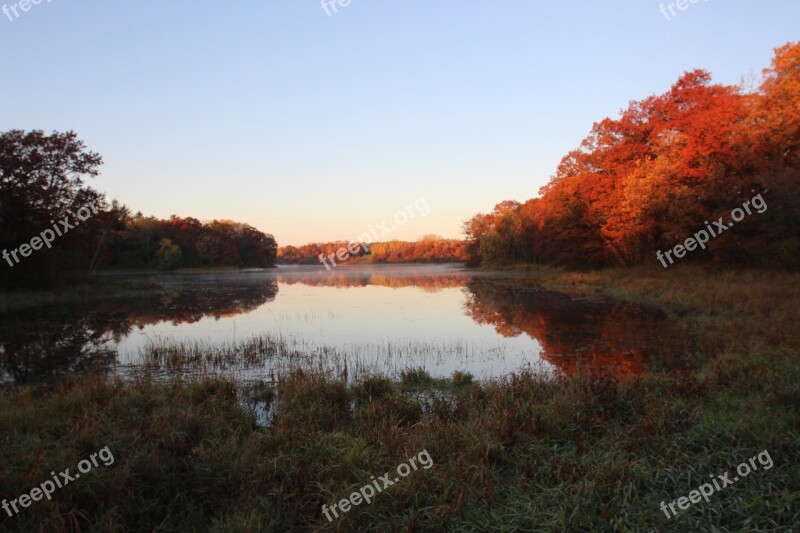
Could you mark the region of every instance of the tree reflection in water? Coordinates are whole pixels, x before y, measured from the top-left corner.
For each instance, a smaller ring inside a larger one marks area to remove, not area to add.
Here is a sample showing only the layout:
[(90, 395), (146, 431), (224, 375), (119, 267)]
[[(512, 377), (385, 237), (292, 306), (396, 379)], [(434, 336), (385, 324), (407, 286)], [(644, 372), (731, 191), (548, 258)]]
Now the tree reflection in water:
[(477, 279), (468, 284), (469, 297), (465, 306), (467, 314), (478, 323), (492, 325), (501, 336), (510, 337), (524, 334), (536, 339), (542, 347), (541, 357), (568, 375), (580, 373), (596, 376), (609, 374), (618, 378), (641, 376), (648, 371), (649, 356), (662, 351), (660, 346), (668, 336), (669, 327), (664, 313), (625, 302), (603, 299), (576, 298), (562, 293), (503, 285)]
[(74, 372), (105, 371), (113, 367), (117, 358), (115, 343), (136, 329), (166, 321), (173, 324), (194, 323), (205, 317), (219, 318), (247, 313), (274, 299), (278, 292), (278, 285), (274, 280), (257, 277), (238, 276), (226, 278), (222, 283), (219, 278), (168, 279), (152, 282), (153, 287), (136, 291), (133, 296), (73, 303), (68, 306), (51, 306), (0, 315), (0, 379), (6, 381), (25, 382)]
[[(664, 313), (617, 301), (576, 298), (568, 295), (522, 287), (497, 276), (461, 270), (451, 266), (393, 268), (342, 268), (329, 273), (321, 269), (286, 269), (250, 274), (149, 276), (147, 287), (133, 291), (129, 296), (73, 303), (68, 306), (49, 306), (0, 316), (0, 380), (24, 382), (76, 372), (112, 370), (118, 358), (116, 343), (138, 329), (165, 322), (175, 325), (196, 322), (206, 317), (220, 318), (246, 314), (275, 299), (280, 285), (302, 284), (313, 287), (356, 287), (376, 286), (397, 288), (414, 287), (429, 293), (461, 287), (465, 295), (464, 311), (475, 323), (491, 325), (502, 338), (526, 335), (538, 341), (542, 349), (541, 358), (569, 376), (582, 371), (593, 375), (610, 374), (618, 378), (641, 376), (652, 366), (653, 356), (665, 351), (680, 352), (687, 347), (675, 344), (688, 341), (670, 330)], [(393, 334), (389, 323), (387, 335)]]

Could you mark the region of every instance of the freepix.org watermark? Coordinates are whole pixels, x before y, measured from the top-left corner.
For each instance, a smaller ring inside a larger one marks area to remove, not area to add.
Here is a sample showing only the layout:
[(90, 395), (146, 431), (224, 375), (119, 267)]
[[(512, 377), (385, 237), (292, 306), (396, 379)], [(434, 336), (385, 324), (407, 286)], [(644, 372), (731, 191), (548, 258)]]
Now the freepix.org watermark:
[[(731, 215), (732, 222), (726, 224), (722, 217), (713, 223), (713, 227), (708, 221), (705, 221), (706, 229), (699, 231), (682, 243), (665, 252), (660, 250), (656, 252), (657, 260), (666, 268), (675, 263), (671, 255), (674, 254), (676, 258), (683, 258), (687, 251), (695, 251), (699, 245), (700, 249), (705, 249), (707, 244), (711, 238), (719, 236), (721, 233), (734, 226), (734, 223), (742, 221), (746, 215), (752, 215), (751, 205), (760, 214), (767, 210), (767, 205), (761, 195), (762, 194), (758, 194), (748, 201), (744, 203), (741, 208), (738, 207), (732, 210)], [(665, 260), (665, 256), (669, 261), (669, 266)]]
[[(336, 259), (340, 262), (345, 262), (352, 256), (358, 255), (362, 249), (364, 253), (369, 253), (369, 244), (381, 238), (395, 230), (397, 226), (406, 223), (409, 219), (413, 219), (418, 214), (423, 217), (430, 214), (430, 208), (425, 198), (421, 198), (408, 205), (402, 210), (396, 212), (393, 218), (396, 225), (389, 227), (387, 221), (385, 220), (375, 226), (368, 224), (369, 232), (361, 235), (357, 238), (351, 241), (346, 248), (342, 247), (335, 252), (328, 255), (322, 254), (319, 255), (319, 261), (325, 266), (328, 271), (333, 267), (337, 266)], [(381, 230), (379, 235), (377, 230)], [(331, 265), (327, 264), (329, 260)]]
[(90, 455), (89, 459), (81, 460), (78, 464), (77, 468), (80, 472), (72, 475), (69, 468), (59, 473), (51, 472), (52, 480), (48, 480), (43, 482), (37, 487), (26, 493), (10, 501), (3, 499), (1, 506), (5, 510), (10, 518), (21, 512), (17, 504), (23, 508), (29, 507), (32, 502), (41, 501), (44, 496), (51, 501), (51, 495), (55, 492), (57, 488), (62, 488), (74, 481), (80, 478), (80, 475), (90, 472), (92, 469), (100, 466), (98, 458), (102, 461), (103, 466), (111, 466), (116, 461), (108, 446), (107, 446)]
[[(690, 5), (698, 3), (701, 0), (677, 0), (668, 4), (661, 3), (659, 7), (659, 12), (664, 15), (667, 21), (671, 21), (673, 17), (677, 17), (676, 6), (679, 11), (686, 11)], [(706, 2), (709, 0), (703, 0)]]
[[(20, 12), (27, 12), (35, 5), (39, 5), (44, 0), (19, 0), (19, 2), (10, 5), (10, 7), (4, 3), (1, 9), (3, 14), (7, 17), (10, 22), (12, 22), (21, 16)], [(47, 4), (53, 0), (46, 0)]]
[[(730, 473), (726, 471), (721, 475), (710, 475), (713, 483), (705, 483), (696, 489), (689, 492), (688, 496), (683, 496), (668, 504), (664, 501), (660, 502), (660, 507), (669, 520), (679, 512), (675, 510), (675, 504), (681, 510), (687, 510), (692, 504), (699, 503), (703, 498), (708, 504), (710, 496), (714, 494), (715, 490), (720, 491), (729, 485), (731, 485), (741, 479), (737, 476), (730, 480)], [(736, 469), (736, 473), (743, 478), (750, 474), (751, 471), (757, 471), (756, 458), (765, 471), (773, 468), (773, 461), (766, 449), (757, 455), (750, 458), (748, 462), (744, 462), (738, 465)]]
[(330, 523), (333, 521), (332, 512), (335, 518), (340, 518), (336, 509), (338, 505), (338, 509), (344, 514), (350, 510), (352, 506), (357, 506), (364, 502), (370, 504), (374, 496), (392, 485), (410, 474), (418, 469), (417, 460), (424, 469), (430, 469), (433, 465), (433, 461), (426, 449), (418, 453), (416, 457), (409, 458), (406, 463), (401, 463), (396, 470), (399, 477), (395, 476), (392, 481), (389, 471), (377, 479), (372, 475), (372, 483), (362, 486), (357, 492), (353, 492), (348, 499), (343, 499), (329, 507), (326, 505), (322, 505), (322, 512)]
[[(29, 243), (24, 244), (10, 252), (4, 249), (2, 253), (3, 258), (7, 261), (11, 268), (20, 262), (17, 252), (24, 258), (30, 256), (33, 250), (40, 250), (45, 244), (49, 250), (57, 236), (61, 236), (80, 224), (77, 220), (72, 224), (69, 216), (65, 216), (62, 220), (57, 223), (53, 220), (49, 221), (53, 224), (53, 229), (47, 229), (41, 232), (40, 235), (32, 238)], [(87, 206), (84, 206), (77, 210), (76, 217), (81, 221), (85, 221), (93, 214), (99, 213), (95, 203), (91, 203)], [(12, 256), (15, 262), (11, 261)]]
[(329, 18), (334, 14), (338, 13), (337, 5), (344, 8), (349, 6), (352, 0), (321, 0), (321, 6), (324, 11)]

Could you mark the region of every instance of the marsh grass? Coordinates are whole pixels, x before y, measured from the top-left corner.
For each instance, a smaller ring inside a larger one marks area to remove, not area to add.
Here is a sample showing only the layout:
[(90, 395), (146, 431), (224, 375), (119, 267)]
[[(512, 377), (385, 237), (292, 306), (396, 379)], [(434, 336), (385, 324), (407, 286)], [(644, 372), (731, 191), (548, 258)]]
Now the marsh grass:
[[(274, 388), (209, 378), (186, 383), (116, 382), (82, 379), (45, 392), (23, 387), (0, 395), (0, 434), (4, 435), (3, 497), (15, 497), (106, 444), (115, 454), (116, 464), (92, 473), (56, 493), (53, 502), (38, 502), (13, 519), (4, 517), (2, 527), (21, 531), (56, 530), (141, 531), (162, 530), (344, 530), (565, 530), (670, 530), (765, 528), (796, 523), (800, 475), (795, 465), (799, 450), (797, 385), (783, 376), (796, 364), (779, 355), (757, 384), (742, 378), (741, 389), (734, 399), (714, 381), (691, 378), (650, 377), (638, 382), (620, 383), (612, 379), (563, 378), (555, 380), (524, 373), (482, 384), (432, 379), (423, 396), (418, 384), (373, 376), (356, 385), (299, 370), (281, 378)], [(676, 498), (765, 448), (776, 466), (751, 476), (669, 522), (659, 511), (658, 502)], [(412, 475), (330, 525), (321, 514), (321, 506), (338, 500), (423, 449), (429, 450), (435, 467)], [(254, 398), (278, 402), (276, 419), (269, 429), (261, 428), (246, 403)]]
[(293, 371), (301, 370), (334, 376), (353, 383), (372, 375), (405, 376), (405, 372), (416, 372), (418, 368), (435, 367), (449, 362), (467, 366), (473, 359), (486, 357), (501, 358), (504, 354), (502, 347), (470, 345), (461, 339), (446, 341), (425, 341), (418, 339), (389, 339), (381, 343), (352, 344), (339, 347), (321, 346), (307, 342), (296, 336), (267, 332), (236, 341), (215, 342), (195, 340), (178, 341), (159, 337), (148, 340), (143, 349), (125, 365), (118, 365), (117, 372), (122, 376), (143, 376), (164, 381), (175, 377), (210, 376), (233, 377), (240, 381), (275, 381), (281, 376)]
[[(463, 374), (437, 379), (415, 366), (403, 366), (397, 378), (365, 371), (358, 379), (307, 368), (292, 368), (269, 383), (247, 383), (208, 375), (161, 382), (140, 374), (126, 379), (73, 378), (55, 388), (13, 387), (0, 392), (0, 424), (2, 497), (14, 498), (107, 444), (117, 461), (56, 492), (53, 502), (37, 502), (14, 518), (0, 515), (0, 530), (32, 531), (352, 531), (792, 531), (800, 521), (800, 360), (796, 310), (800, 308), (796, 276), (752, 273), (715, 274), (676, 270), (675, 274), (607, 272), (596, 278), (568, 278), (552, 271), (532, 282), (588, 294), (610, 294), (659, 305), (688, 332), (699, 336), (696, 369), (691, 371), (657, 373), (621, 382), (611, 377), (551, 376), (522, 371), (499, 379), (477, 381)], [(330, 524), (321, 513), (321, 505), (336, 502), (424, 449), (428, 450), (435, 466), (414, 473)], [(658, 505), (675, 499), (765, 449), (775, 462), (772, 470), (755, 472), (669, 520)], [(232, 352), (199, 346), (189, 350), (188, 362), (209, 361)], [(268, 405), (273, 417), (269, 428), (260, 425), (255, 405)], [(181, 355), (155, 362), (159, 365), (185, 364)]]

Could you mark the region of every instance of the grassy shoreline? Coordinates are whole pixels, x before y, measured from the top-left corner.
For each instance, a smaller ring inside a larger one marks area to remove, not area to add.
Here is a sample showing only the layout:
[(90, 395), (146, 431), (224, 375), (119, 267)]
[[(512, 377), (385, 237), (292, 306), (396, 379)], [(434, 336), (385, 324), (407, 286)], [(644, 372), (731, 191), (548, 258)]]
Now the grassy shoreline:
[[(50, 390), (32, 386), (10, 388), (0, 393), (0, 439), (3, 443), (2, 498), (13, 499), (49, 478), (48, 473), (72, 467), (95, 450), (109, 445), (116, 464), (97, 470), (11, 518), (1, 511), (0, 528), (23, 531), (74, 529), (105, 531), (265, 531), (282, 530), (363, 531), (436, 530), (614, 530), (633, 531), (740, 530), (789, 531), (800, 519), (800, 357), (798, 345), (800, 291), (797, 275), (750, 271), (711, 273), (688, 267), (666, 272), (647, 268), (578, 273), (539, 268), (509, 282), (593, 296), (610, 296), (656, 305), (699, 340), (695, 372), (656, 374), (630, 381), (581, 376), (548, 380), (525, 372), (479, 384), (462, 373), (446, 380), (432, 380), (423, 371), (409, 372), (396, 380), (375, 376), (351, 384), (319, 373), (296, 370), (272, 386), (245, 385), (222, 379), (198, 379), (192, 383), (112, 382), (97, 378), (75, 378)], [(435, 466), (416, 472), (331, 523), (322, 515), (321, 505), (335, 503), (426, 448)], [(773, 469), (755, 472), (669, 520), (659, 508), (660, 501), (671, 502), (765, 449), (774, 461)], [(256, 407), (276, 415), (268, 429), (257, 424)]]

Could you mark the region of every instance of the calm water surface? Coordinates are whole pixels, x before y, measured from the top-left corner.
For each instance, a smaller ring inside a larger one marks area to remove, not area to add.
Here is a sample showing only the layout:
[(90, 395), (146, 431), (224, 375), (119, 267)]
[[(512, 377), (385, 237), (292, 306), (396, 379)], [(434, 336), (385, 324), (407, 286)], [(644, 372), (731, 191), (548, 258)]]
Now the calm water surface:
[[(30, 381), (46, 376), (100, 369), (116, 374), (141, 365), (147, 346), (176, 340), (186, 345), (233, 346), (259, 335), (279, 339), (292, 349), (318, 359), (319, 366), (335, 365), (337, 370), (379, 371), (394, 374), (406, 368), (423, 367), (436, 377), (450, 375), (458, 369), (482, 378), (495, 377), (528, 367), (547, 374), (573, 373), (580, 369), (622, 376), (646, 373), (651, 357), (670, 335), (662, 314), (623, 303), (543, 291), (518, 278), (467, 271), (456, 265), (412, 266), (345, 266), (330, 272), (318, 267), (283, 267), (268, 271), (192, 274), (107, 275), (114, 280), (135, 285), (123, 296), (67, 305), (53, 305), (0, 315), (0, 377), (4, 381)], [(218, 368), (210, 370), (258, 379), (275, 378), (276, 366), (271, 360), (242, 368)]]

